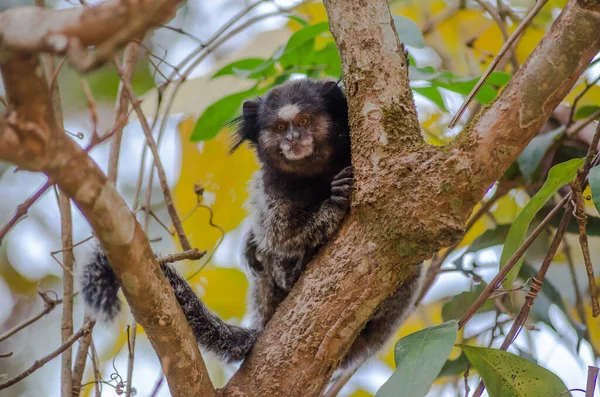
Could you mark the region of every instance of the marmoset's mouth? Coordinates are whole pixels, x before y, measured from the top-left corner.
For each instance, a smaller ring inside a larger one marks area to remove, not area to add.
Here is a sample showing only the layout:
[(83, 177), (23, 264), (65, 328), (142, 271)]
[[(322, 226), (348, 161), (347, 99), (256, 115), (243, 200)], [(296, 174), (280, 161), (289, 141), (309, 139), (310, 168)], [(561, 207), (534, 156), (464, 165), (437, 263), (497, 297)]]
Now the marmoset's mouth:
[(313, 146), (312, 142), (300, 143), (302, 142), (292, 142), (294, 143), (283, 142), (281, 145), (281, 149), (282, 153), (286, 159), (294, 161), (303, 159), (309, 157), (313, 152)]

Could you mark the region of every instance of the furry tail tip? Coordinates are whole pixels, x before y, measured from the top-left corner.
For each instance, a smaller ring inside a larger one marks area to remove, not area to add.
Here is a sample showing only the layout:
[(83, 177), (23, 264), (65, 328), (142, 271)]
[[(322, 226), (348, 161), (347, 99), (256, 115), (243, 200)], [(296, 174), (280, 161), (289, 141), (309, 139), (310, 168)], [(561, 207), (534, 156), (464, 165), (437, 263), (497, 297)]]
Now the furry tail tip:
[(84, 265), (81, 283), (81, 289), (85, 304), (99, 316), (103, 318), (108, 322), (112, 321), (119, 314), (121, 307), (121, 303), (118, 296), (119, 284), (104, 252), (98, 247), (88, 262)]

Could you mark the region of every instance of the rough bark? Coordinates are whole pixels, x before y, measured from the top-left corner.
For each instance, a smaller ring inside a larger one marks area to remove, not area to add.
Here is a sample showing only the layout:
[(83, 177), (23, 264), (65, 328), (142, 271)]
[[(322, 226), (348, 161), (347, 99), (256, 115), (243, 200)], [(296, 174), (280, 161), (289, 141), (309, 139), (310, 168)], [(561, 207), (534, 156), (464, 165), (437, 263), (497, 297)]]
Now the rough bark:
[(315, 258), (261, 335), (249, 357), (220, 394), (228, 396), (253, 395), (314, 396), (321, 391), (355, 337), (379, 303), (395, 290), (416, 265), (439, 249), (458, 240), (467, 217), (492, 183), (501, 176), (533, 137), (600, 49), (600, 9), (597, 1), (570, 1), (546, 36), (495, 102), (451, 144), (440, 149), (427, 145), (421, 140), (408, 82), (407, 67), (385, 0), (325, 0), (331, 29), (340, 51), (344, 68), (344, 80), (349, 99), (352, 136), (352, 151), (358, 190), (353, 198), (351, 214), (335, 239)]

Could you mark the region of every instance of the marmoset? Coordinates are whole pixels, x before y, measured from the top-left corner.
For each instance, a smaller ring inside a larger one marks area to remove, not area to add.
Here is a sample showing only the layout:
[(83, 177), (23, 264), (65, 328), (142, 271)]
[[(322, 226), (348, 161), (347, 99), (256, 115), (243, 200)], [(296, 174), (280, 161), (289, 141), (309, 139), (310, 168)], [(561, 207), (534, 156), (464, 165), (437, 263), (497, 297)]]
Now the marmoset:
[[(254, 176), (250, 188), (249, 204), (251, 224), (245, 243), (244, 255), (251, 279), (251, 306), (254, 313), (253, 326), (249, 328), (228, 324), (207, 309), (186, 281), (169, 265), (161, 265), (165, 276), (170, 283), (200, 346), (230, 362), (242, 360), (247, 356), (260, 332), (289, 292), (317, 251), (336, 233), (348, 211), (353, 187), (347, 102), (343, 92), (336, 82), (304, 79), (290, 81), (273, 88), (262, 97), (244, 102), (241, 117), (237, 120), (236, 137), (232, 151), (247, 141), (255, 151), (261, 166)], [(420, 289), (423, 271), (419, 270), (380, 305), (352, 345), (342, 363), (343, 368), (355, 363), (360, 364), (364, 359), (378, 351), (393, 334), (402, 320), (413, 308)], [(85, 266), (82, 281), (82, 291), (86, 304), (111, 320), (120, 310), (117, 280), (104, 254), (98, 250), (91, 261)]]

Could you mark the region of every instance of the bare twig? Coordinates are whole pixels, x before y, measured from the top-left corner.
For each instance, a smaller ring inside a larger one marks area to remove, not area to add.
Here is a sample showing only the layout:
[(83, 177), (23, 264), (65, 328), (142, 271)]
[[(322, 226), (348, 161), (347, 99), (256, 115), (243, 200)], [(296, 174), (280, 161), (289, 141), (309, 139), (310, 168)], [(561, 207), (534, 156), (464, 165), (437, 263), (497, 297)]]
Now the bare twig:
[(594, 397), (595, 390), (596, 386), (597, 376), (598, 376), (599, 368), (595, 366), (588, 366), (588, 373), (585, 397)]
[(12, 356), (14, 354), (11, 352), (7, 352), (9, 353), (0, 353), (0, 358), (7, 358)]
[(459, 321), (459, 328), (463, 328), (466, 323), (475, 315), (489, 297), (498, 287), (502, 282), (508, 273), (533, 242), (545, 228), (555, 214), (566, 205), (571, 196), (570, 191), (548, 214), (517, 250), (500, 270), (498, 274), (494, 278), (486, 287), (480, 296), (475, 301)]
[(55, 307), (64, 301), (61, 299), (53, 299), (49, 297), (47, 292), (42, 292), (38, 290), (38, 293), (44, 302), (44, 307), (42, 311), (29, 319), (18, 325), (14, 327), (0, 336), (0, 342), (1, 342), (20, 331), (41, 318), (52, 311)]
[[(85, 368), (86, 360), (88, 353), (89, 347), (92, 340), (92, 334), (91, 332), (79, 339), (79, 344), (72, 372), (73, 379), (72, 384), (73, 384), (72, 397), (79, 397), (81, 390), (81, 385)], [(85, 315), (84, 319), (84, 323), (91, 323), (90, 330), (94, 325), (96, 320)]]
[(181, 28), (174, 27), (166, 25), (163, 25), (160, 27), (170, 30), (188, 37), (195, 41), (195, 42), (201, 46), (204, 46), (204, 43), (197, 37)]
[[(132, 385), (132, 381), (133, 369), (135, 357), (135, 345), (137, 333), (137, 324), (134, 320), (131, 326), (127, 328), (127, 335), (128, 357), (127, 375), (126, 388), (126, 397), (130, 397), (133, 388)], [(129, 334), (131, 329), (131, 335)]]
[(548, 0), (537, 0), (535, 5), (524, 20), (516, 29), (505, 43), (479, 80), (478, 82), (469, 94), (449, 124), (450, 129), (454, 127), (476, 94), (494, 70), (500, 60), (518, 38), (530, 22), (543, 7)]
[(588, 323), (584, 307), (580, 289), (578, 283), (573, 260), (571, 252), (571, 248), (567, 238), (563, 238), (563, 248), (567, 261), (572, 280), (573, 285), (574, 289), (576, 302), (576, 306), (580, 320), (585, 326), (584, 337), (589, 340), (589, 321)]
[(438, 13), (428, 18), (423, 25), (422, 30), (422, 35), (427, 35), (433, 32), (438, 25), (455, 15), (458, 11), (464, 7), (464, 2), (461, 0), (456, 0), (449, 6), (448, 6)]
[(150, 397), (156, 397), (164, 381), (164, 376), (161, 375), (158, 381), (157, 381), (153, 391)]
[[(119, 84), (113, 129), (114, 133), (114, 137), (111, 143), (109, 164), (108, 171), (108, 179), (114, 183), (117, 181), (118, 163), (122, 137), (123, 128), (127, 121), (129, 105), (129, 97), (122, 81)], [(139, 53), (139, 44), (135, 42), (129, 42), (124, 53), (122, 66), (124, 73), (123, 79), (131, 81), (135, 68)], [(125, 117), (125, 123), (119, 122)]]
[[(70, 201), (67, 195), (61, 189), (59, 197), (59, 206), (61, 217), (61, 237), (63, 249), (63, 263), (66, 269), (63, 273), (63, 309), (61, 325), (61, 338), (63, 344), (69, 339), (73, 332), (73, 273), (74, 258), (72, 249), (66, 248), (73, 245), (72, 236), (72, 218), (71, 214)], [(72, 359), (72, 352), (69, 346), (62, 354), (62, 373), (61, 388), (63, 397), (71, 397), (73, 392)]]
[[(571, 184), (573, 193), (574, 209), (574, 214), (579, 227), (579, 240), (584, 260), (584, 262), (588, 278), (590, 296), (591, 300), (593, 317), (600, 315), (600, 305), (598, 301), (598, 296), (595, 284), (595, 279), (593, 267), (591, 260), (587, 235), (586, 231), (587, 219), (585, 212), (582, 194), (582, 187), (578, 177), (575, 182)], [(589, 147), (593, 151), (592, 146)], [(596, 134), (597, 137), (600, 134)]]
[(600, 81), (600, 76), (599, 76), (590, 82), (587, 82), (586, 85), (582, 91), (575, 96), (569, 115), (568, 121), (567, 124), (569, 126), (572, 124), (577, 106), (578, 103), (588, 91)]
[(86, 99), (86, 103), (88, 107), (92, 124), (92, 134), (91, 145), (95, 145), (100, 139), (98, 132), (98, 118), (96, 102), (93, 96), (90, 86), (84, 78), (80, 78), (79, 80), (83, 92)]
[(0, 390), (7, 388), (15, 384), (30, 375), (38, 369), (71, 347), (74, 342), (91, 331), (91, 323), (85, 323), (79, 331), (72, 335), (58, 348), (46, 356), (34, 362), (34, 364), (18, 375), (4, 382), (0, 383)]
[[(499, 28), (505, 42), (509, 39), (509, 36), (505, 21), (502, 18), (500, 14), (501, 10), (495, 10), (490, 4), (483, 0), (475, 0), (491, 17)], [(518, 69), (519, 65), (515, 50), (515, 42), (511, 47), (511, 57), (510, 57), (513, 69), (514, 72)]]
[(47, 190), (53, 183), (47, 182), (33, 195), (24, 202), (18, 206), (16, 212), (6, 225), (0, 229), (0, 244), (5, 236), (8, 232), (22, 217), (26, 215), (29, 209)]
[[(568, 205), (543, 262), (537, 274), (533, 279), (524, 303), (517, 317), (513, 323), (500, 348), (506, 351), (516, 338), (527, 318), (531, 308), (537, 295), (541, 290), (546, 273), (556, 253), (565, 233), (572, 215), (570, 202)], [(473, 395), (473, 397), (480, 397), (485, 387), (482, 380)]]
[(139, 105), (139, 101), (130, 82), (125, 79), (124, 71), (119, 67), (118, 63), (114, 58), (113, 63), (123, 83), (128, 94), (133, 107), (137, 114), (151, 151), (154, 157), (160, 184), (163, 191), (165, 202), (172, 222), (174, 226), (180, 243), (183, 249), (188, 250), (192, 249), (183, 229), (182, 225), (174, 205), (169, 186), (168, 186), (165, 172), (159, 157), (158, 148), (153, 136), (150, 126), (144, 114)]
[(567, 136), (572, 136), (580, 132), (581, 130), (592, 122), (600, 117), (600, 110), (597, 110), (585, 118), (572, 123), (566, 130), (565, 132)]
[(201, 251), (196, 248), (190, 250), (178, 253), (171, 254), (157, 259), (160, 264), (172, 263), (184, 260), (197, 260), (202, 258), (206, 253), (206, 251)]

